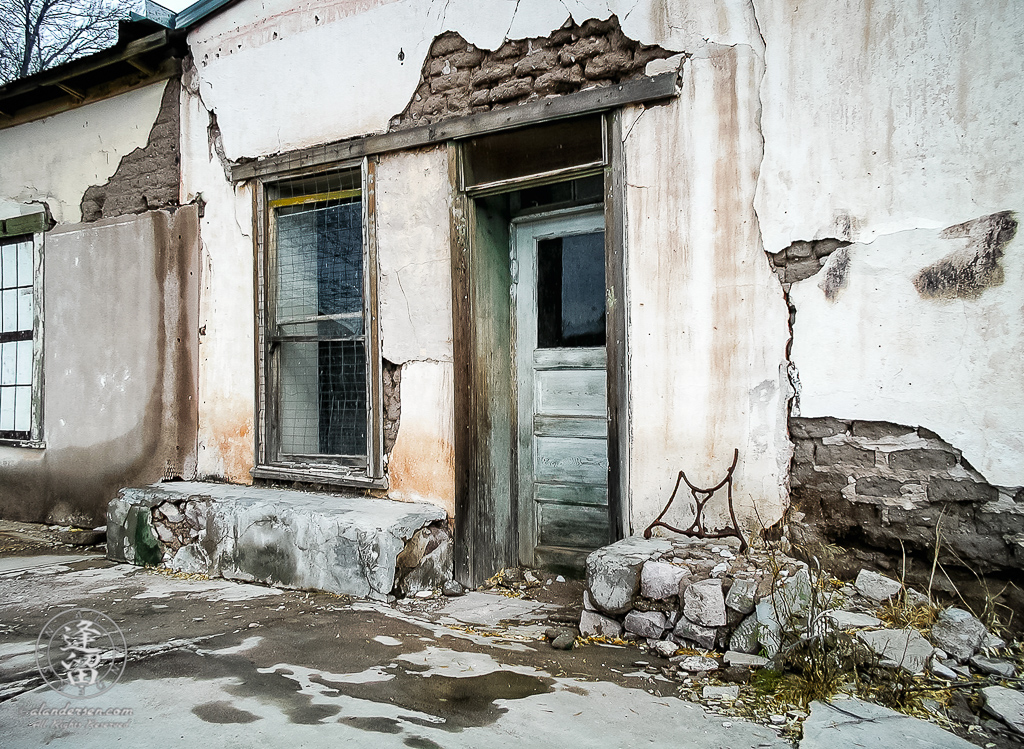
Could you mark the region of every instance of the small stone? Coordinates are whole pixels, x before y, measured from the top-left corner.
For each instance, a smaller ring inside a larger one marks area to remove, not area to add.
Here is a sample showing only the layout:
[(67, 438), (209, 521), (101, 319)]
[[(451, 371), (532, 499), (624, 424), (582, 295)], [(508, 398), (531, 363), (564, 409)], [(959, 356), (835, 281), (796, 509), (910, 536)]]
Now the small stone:
[(731, 666), (744, 666), (752, 668), (760, 668), (768, 665), (768, 659), (760, 656), (732, 651), (727, 651), (724, 656), (725, 662)]
[(165, 502), (159, 506), (158, 511), (162, 513), (165, 518), (172, 524), (176, 524), (184, 520), (184, 516), (178, 507), (174, 504), (170, 502)]
[(999, 686), (991, 686), (980, 690), (983, 697), (985, 710), (1003, 721), (1020, 734), (1024, 734), (1024, 694), (1015, 690)]
[(856, 637), (882, 658), (882, 665), (894, 668), (899, 667), (913, 675), (922, 672), (934, 650), (933, 646), (915, 630), (911, 629), (891, 630), (887, 629), (875, 631), (860, 631)]
[(153, 527), (159, 540), (164, 543), (167, 544), (171, 543), (174, 539), (174, 535), (172, 531), (162, 523), (156, 522)]
[(758, 623), (756, 615), (751, 614), (747, 617), (736, 627), (731, 636), (729, 642), (729, 649), (732, 651), (749, 654), (757, 652), (759, 648), (758, 637)]
[(559, 575), (555, 577), (557, 583), (566, 583), (566, 579), (561, 575)]
[(957, 679), (957, 674), (953, 671), (934, 658), (933, 657), (929, 663), (929, 669), (932, 674), (940, 678), (952, 681)]
[(725, 601), (722, 591), (721, 581), (716, 579), (706, 579), (689, 585), (684, 594), (684, 603), (683, 612), (686, 618), (695, 623), (707, 627), (717, 627), (726, 625)]
[(751, 580), (738, 579), (733, 582), (725, 599), (725, 605), (729, 608), (742, 614), (749, 614), (754, 611), (757, 585), (755, 581)]
[(585, 610), (581, 613), (580, 628), (582, 636), (587, 637), (601, 636), (600, 637), (620, 638), (623, 633), (623, 625), (619, 622), (613, 619), (594, 612)]
[(946, 609), (939, 613), (931, 632), (933, 641), (959, 662), (963, 663), (978, 650), (987, 632), (983, 623), (967, 611), (955, 607)]
[(866, 627), (876, 627), (881, 626), (882, 622), (876, 617), (866, 614), (841, 610), (831, 610), (824, 613), (824, 617), (828, 619), (836, 629), (843, 630), (848, 630)]
[(787, 718), (783, 715), (776, 714), (770, 716), (770, 722), (774, 725), (785, 725)]
[(673, 642), (666, 640), (661, 640), (656, 643), (652, 649), (659, 655), (665, 658), (670, 658), (676, 654), (678, 650), (678, 646)]
[(626, 630), (640, 636), (659, 640), (667, 629), (667, 625), (664, 613), (659, 611), (644, 612), (633, 610), (626, 615), (624, 625)]
[(562, 650), (570, 650), (573, 648), (575, 641), (575, 634), (570, 631), (564, 631), (551, 641), (551, 648)]
[(981, 644), (981, 648), (990, 649), (999, 649), (1004, 648), (1007, 644), (1005, 640), (988, 632), (986, 632)]
[(649, 561), (643, 565), (641, 572), (641, 595), (654, 600), (663, 600), (678, 595), (680, 582), (685, 575), (685, 569), (663, 562)]
[(873, 571), (862, 569), (855, 582), (855, 586), (860, 593), (866, 597), (878, 602), (887, 600), (899, 593), (902, 588), (900, 583)]
[(442, 594), (447, 597), (456, 597), (464, 595), (464, 590), (461, 584), (453, 580), (447, 580), (442, 587)]
[(1012, 678), (1017, 674), (1014, 665), (1006, 660), (990, 658), (982, 656), (974, 656), (969, 659), (969, 665), (986, 674), (1001, 676), (1007, 678)]
[(703, 687), (701, 696), (705, 699), (722, 699), (731, 701), (736, 700), (739, 696), (739, 687), (735, 685), (708, 685)]
[(706, 649), (710, 649), (714, 647), (715, 642), (717, 635), (717, 628), (704, 627), (688, 620), (684, 615), (680, 619), (673, 630), (673, 634), (679, 638), (692, 641)]
[(681, 671), (696, 672), (703, 672), (717, 670), (720, 664), (715, 660), (711, 658), (703, 656), (684, 656), (671, 657), (670, 662), (676, 665)]
[(429, 598), (433, 596), (433, 590), (421, 590), (414, 594), (416, 598), (423, 599)]

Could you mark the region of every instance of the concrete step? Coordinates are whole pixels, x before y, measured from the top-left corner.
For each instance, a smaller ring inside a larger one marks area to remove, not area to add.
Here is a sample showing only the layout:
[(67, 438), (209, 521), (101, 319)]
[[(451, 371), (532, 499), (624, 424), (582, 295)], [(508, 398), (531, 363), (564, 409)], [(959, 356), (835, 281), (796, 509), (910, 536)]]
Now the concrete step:
[(440, 585), (451, 576), (451, 540), (444, 510), (432, 505), (371, 498), (199, 482), (172, 482), (122, 490), (107, 508), (107, 556), (113, 560), (236, 580), (260, 582), (278, 587), (317, 590), (378, 600), (389, 600), (399, 583), (407, 593)]

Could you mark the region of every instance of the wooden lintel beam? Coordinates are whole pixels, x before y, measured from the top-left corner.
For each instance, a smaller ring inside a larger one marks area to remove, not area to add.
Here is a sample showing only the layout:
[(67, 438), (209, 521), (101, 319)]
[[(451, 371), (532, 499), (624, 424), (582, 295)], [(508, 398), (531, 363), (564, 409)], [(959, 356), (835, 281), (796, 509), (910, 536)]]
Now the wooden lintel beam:
[(60, 89), (74, 98), (78, 101), (82, 101), (86, 98), (85, 94), (62, 82), (58, 83), (56, 83), (56, 87)]
[(144, 63), (136, 57), (128, 57), (126, 62), (144, 74), (148, 76), (154, 75), (156, 71), (151, 67)]

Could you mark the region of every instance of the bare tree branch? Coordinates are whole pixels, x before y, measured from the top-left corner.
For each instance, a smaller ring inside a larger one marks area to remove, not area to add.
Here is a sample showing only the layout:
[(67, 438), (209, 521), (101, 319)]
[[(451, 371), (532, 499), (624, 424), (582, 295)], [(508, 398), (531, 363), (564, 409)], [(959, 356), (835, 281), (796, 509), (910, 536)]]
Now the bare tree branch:
[(138, 0), (0, 0), (0, 85), (67, 62), (73, 59), (100, 51), (113, 45), (117, 39), (118, 22), (128, 18), (129, 14), (138, 4)]

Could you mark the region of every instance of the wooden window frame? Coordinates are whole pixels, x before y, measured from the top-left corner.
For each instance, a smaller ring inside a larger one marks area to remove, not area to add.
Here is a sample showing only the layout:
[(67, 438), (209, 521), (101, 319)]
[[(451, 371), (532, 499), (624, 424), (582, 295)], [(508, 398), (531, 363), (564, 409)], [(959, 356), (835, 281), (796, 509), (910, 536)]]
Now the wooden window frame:
[(46, 447), (43, 437), (43, 329), (43, 259), (44, 237), (48, 224), (46, 213), (41, 210), (29, 214), (13, 217), (0, 221), (0, 241), (7, 243), (30, 241), (32, 245), (33, 280), (32, 291), (33, 320), (32, 337), (32, 397), (30, 411), (30, 427), (28, 439), (0, 438), (0, 446), (39, 449)]
[[(257, 395), (256, 400), (256, 465), (251, 472), (254, 478), (369, 488), (388, 488), (383, 463), (383, 421), (381, 357), (378, 310), (378, 272), (376, 238), (376, 160), (371, 157), (308, 169), (287, 170), (255, 180), (254, 199), (254, 220), (256, 232), (254, 289), (256, 305), (255, 323)], [(277, 401), (278, 387), (278, 357), (273, 351), (267, 327), (274, 318), (275, 249), (273, 245), (274, 210), (282, 202), (271, 200), (270, 194), (277, 185), (294, 180), (356, 170), (361, 173), (364, 336), (367, 388), (366, 393), (367, 459), (356, 464), (342, 456), (325, 456), (324, 460), (290, 461), (279, 458)]]

